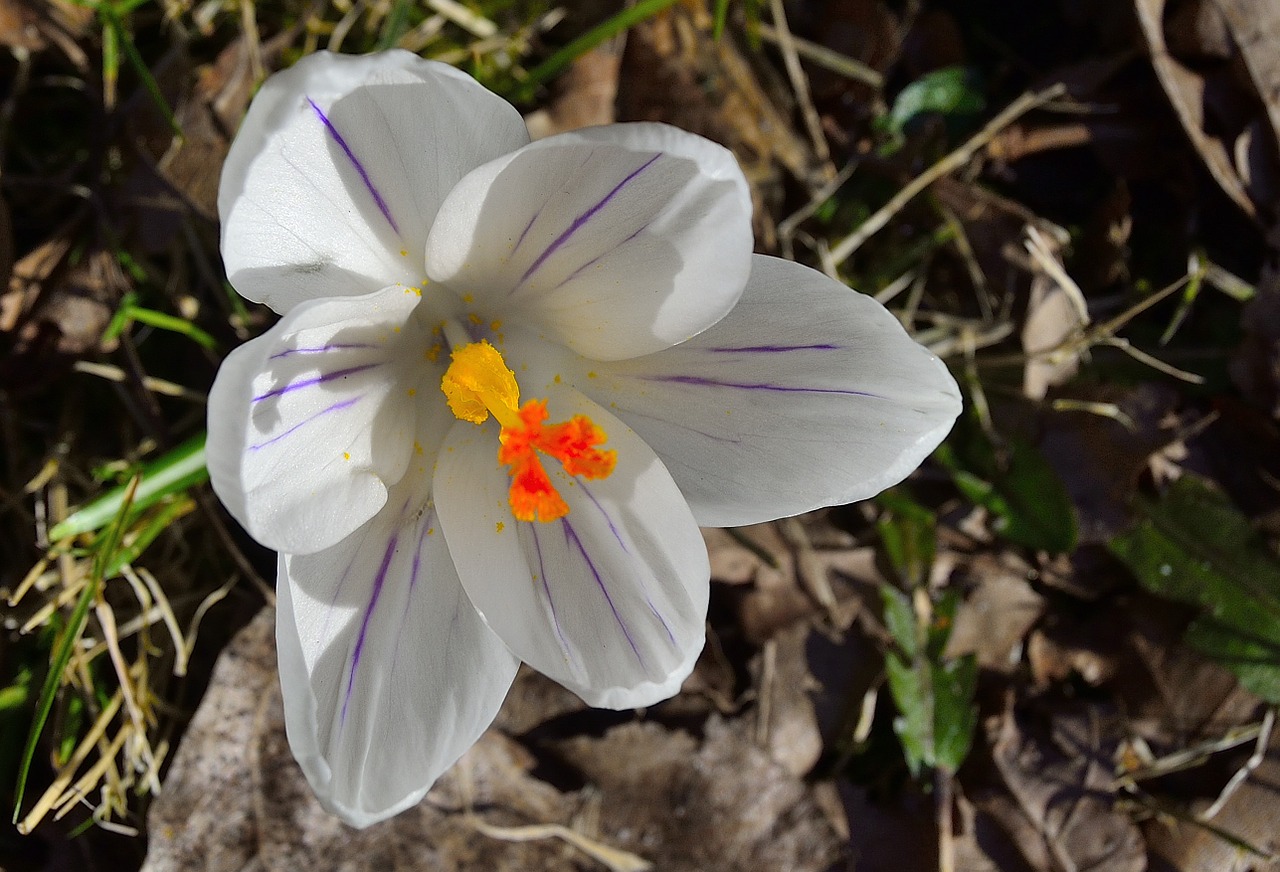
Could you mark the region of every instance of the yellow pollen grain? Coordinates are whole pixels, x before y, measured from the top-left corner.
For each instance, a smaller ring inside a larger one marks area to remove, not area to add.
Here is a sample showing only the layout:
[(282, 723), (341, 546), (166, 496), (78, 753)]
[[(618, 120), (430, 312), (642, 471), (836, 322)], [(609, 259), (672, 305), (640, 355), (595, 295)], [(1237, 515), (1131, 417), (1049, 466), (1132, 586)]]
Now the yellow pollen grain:
[(474, 298), (471, 293), (463, 294), (462, 301), (467, 304), (470, 304), (474, 302)]
[(597, 373), (593, 371), (589, 371), (586, 376), (590, 379), (594, 379), (598, 377)]
[(343, 455), (344, 460), (349, 461), (350, 461), (351, 457), (350, 453), (348, 452), (344, 452)]
[(414, 388), (410, 388), (407, 390), (408, 396), (412, 397), (416, 396), (416, 389)]
[(483, 323), (483, 319), (481, 319), (478, 315), (474, 313), (470, 313), (468, 316), (468, 321), (472, 324), (477, 326)]
[(496, 332), (500, 330), (502, 326), (501, 320), (493, 320), (490, 324), (490, 329)]
[(505, 525), (502, 521), (498, 521), (495, 526), (495, 532), (500, 533), (505, 529)]
[(403, 257), (407, 257), (408, 253), (407, 249), (401, 249), (399, 254)]
[(554, 377), (554, 382), (555, 384), (559, 384), (562, 382), (562, 378), (560, 374), (556, 374)]
[(442, 350), (442, 344), (436, 343), (424, 352), (424, 356), (427, 361), (432, 363), (436, 362)]
[(414, 450), (417, 455), (422, 455), (424, 450), (421, 444), (415, 439), (413, 446)]
[(434, 527), (432, 527), (428, 529), (427, 534), (429, 536), (434, 534)]
[(392, 330), (393, 333), (397, 333), (397, 334), (401, 332), (401, 330), (400, 326), (394, 326)]

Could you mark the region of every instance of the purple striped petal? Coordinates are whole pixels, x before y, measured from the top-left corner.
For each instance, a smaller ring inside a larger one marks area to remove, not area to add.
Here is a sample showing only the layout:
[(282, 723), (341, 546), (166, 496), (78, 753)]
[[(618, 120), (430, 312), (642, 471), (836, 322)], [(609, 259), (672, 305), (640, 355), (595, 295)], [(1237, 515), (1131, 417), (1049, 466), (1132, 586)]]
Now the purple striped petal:
[(690, 511), (661, 462), (625, 425), (574, 391), (549, 390), (551, 416), (557, 420), (585, 413), (607, 432), (608, 446), (618, 452), (618, 467), (607, 479), (586, 481), (567, 476), (553, 460), (545, 461), (553, 483), (571, 508), (567, 516), (548, 523), (515, 521), (507, 501), (509, 478), (495, 458), (496, 430), (460, 423), (452, 429), (441, 452), (434, 481), (443, 528), (469, 598), (511, 650), (535, 668), (565, 685), (593, 705), (616, 708), (650, 705), (677, 692), (703, 645), (709, 574), (705, 547)]
[(223, 364), (210, 397), (208, 461), (214, 488), (233, 515), (263, 544), (292, 553), (308, 553), (334, 544), (365, 522), (384, 504), (387, 489), (404, 475), (419, 436), (418, 402), (406, 402), (411, 391), (430, 396), (421, 386), (439, 378), (442, 367), (423, 362), (406, 367), (405, 360), (419, 361), (424, 340), (412, 314), (420, 298), (392, 288), (363, 297), (320, 300), (299, 305), (263, 336), (235, 350)]
[(548, 338), (596, 359), (621, 359), (660, 350), (704, 330), (724, 315), (739, 297), (749, 272), (751, 246), (750, 199), (746, 183), (730, 152), (705, 140), (664, 125), (630, 124), (574, 132), (545, 139), (477, 169), (460, 181), (441, 208), (450, 216), (428, 238), (427, 259), (430, 279), (474, 292), (475, 306), (487, 316), (526, 324)]
[(304, 300), (373, 292), (398, 282), (413, 288), (423, 280), (425, 241), (444, 197), (457, 181), (476, 166), (521, 147), (529, 141), (520, 115), (508, 104), (459, 71), (398, 50), (360, 57), (316, 53), (268, 79), (254, 99), (223, 167), (219, 195), (223, 256), (231, 284), (246, 298), (264, 302), (283, 314)]
[(756, 255), (751, 280), (738, 307), (714, 327), (683, 344), (654, 355), (613, 363), (583, 361), (559, 374), (630, 424), (662, 458), (704, 526), (745, 525), (868, 497), (900, 480), (920, 463), (949, 430), (960, 408), (958, 389), (943, 365), (909, 338), (896, 319), (873, 300), (798, 264)]
[(433, 783), (479, 736), (492, 721), (519, 664), (481, 620), (459, 584), (435, 511), (416, 485), (394, 494), (386, 510), (338, 545), (314, 555), (281, 559), (277, 617), (281, 675), (290, 743), (309, 781), (326, 807), (354, 826), (367, 826), (418, 802)]

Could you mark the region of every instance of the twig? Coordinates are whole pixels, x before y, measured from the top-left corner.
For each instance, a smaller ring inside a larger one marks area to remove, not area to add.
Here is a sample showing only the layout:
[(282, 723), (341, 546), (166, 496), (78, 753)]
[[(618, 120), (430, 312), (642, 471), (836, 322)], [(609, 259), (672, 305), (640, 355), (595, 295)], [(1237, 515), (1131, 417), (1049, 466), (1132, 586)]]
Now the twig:
[(808, 133), (813, 144), (816, 157), (824, 164), (828, 175), (834, 175), (834, 168), (830, 163), (830, 151), (822, 127), (821, 120), (812, 100), (808, 80), (801, 66), (795, 42), (788, 25), (782, 0), (771, 0), (771, 11), (778, 37), (778, 45)]
[(1024, 94), (1008, 106), (981, 130), (958, 148), (943, 158), (910, 182), (886, 204), (869, 218), (854, 232), (840, 241), (831, 251), (831, 257), (836, 265), (841, 264), (869, 238), (881, 229), (916, 196), (938, 179), (969, 162), (978, 151), (986, 145), (1003, 129), (1028, 112), (1064, 95), (1066, 87), (1060, 83), (1038, 92)]
[[(839, 53), (827, 47), (793, 35), (791, 39), (799, 56), (832, 72), (863, 83), (877, 90), (881, 89), (884, 83), (883, 76), (876, 70), (854, 59)], [(763, 22), (758, 25), (760, 35), (763, 39), (778, 45), (783, 38), (777, 29)]]
[(817, 191), (813, 193), (807, 203), (781, 221), (777, 226), (777, 231), (781, 245), (782, 255), (789, 260), (794, 259), (794, 236), (799, 225), (810, 217), (851, 178), (858, 165), (858, 161), (851, 161)]
[(952, 821), (953, 789), (953, 775), (946, 767), (939, 767), (935, 772), (936, 817), (938, 836), (938, 872), (955, 872), (955, 848)]
[(1209, 821), (1221, 811), (1231, 797), (1251, 774), (1261, 765), (1265, 758), (1275, 720), (1275, 707), (1267, 708), (1252, 754), (1245, 763), (1233, 776), (1224, 787), (1218, 797), (1211, 806), (1204, 811), (1201, 817), (1204, 821)]

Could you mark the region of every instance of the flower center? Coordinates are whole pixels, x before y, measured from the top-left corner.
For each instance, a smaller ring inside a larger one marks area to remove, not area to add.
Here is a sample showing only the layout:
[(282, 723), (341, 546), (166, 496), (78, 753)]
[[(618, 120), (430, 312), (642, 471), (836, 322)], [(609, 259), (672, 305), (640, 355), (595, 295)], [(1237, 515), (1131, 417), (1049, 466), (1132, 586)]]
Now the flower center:
[(596, 448), (607, 440), (606, 434), (585, 415), (576, 415), (566, 422), (546, 424), (549, 414), (544, 400), (530, 400), (520, 407), (518, 383), (499, 352), (486, 340), (456, 346), (451, 353), (452, 361), (441, 381), (441, 387), (456, 418), (480, 425), (492, 414), (501, 426), (498, 459), (510, 469), (509, 501), (515, 517), (523, 521), (551, 521), (569, 514), (568, 505), (554, 487), (539, 458), (538, 451), (558, 459), (568, 474), (595, 480), (609, 476), (616, 465), (616, 451)]

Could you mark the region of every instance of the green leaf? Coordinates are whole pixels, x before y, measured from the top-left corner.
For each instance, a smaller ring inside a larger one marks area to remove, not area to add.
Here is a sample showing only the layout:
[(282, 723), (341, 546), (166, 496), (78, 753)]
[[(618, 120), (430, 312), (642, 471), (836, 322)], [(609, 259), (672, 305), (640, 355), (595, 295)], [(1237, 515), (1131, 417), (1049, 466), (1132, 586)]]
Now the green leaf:
[(886, 626), (891, 636), (905, 655), (914, 660), (918, 653), (916, 618), (911, 602), (907, 594), (888, 584), (882, 584), (879, 589), (884, 606), (884, 618)]
[(954, 773), (964, 761), (970, 749), (977, 721), (977, 711), (973, 703), (978, 674), (977, 662), (974, 656), (968, 655), (931, 667), (935, 703), (934, 720), (934, 766)]
[(932, 758), (931, 716), (928, 693), (916, 668), (891, 651), (886, 657), (886, 673), (891, 694), (900, 714), (893, 724), (913, 778), (920, 774), (922, 767), (929, 765)]
[(935, 541), (936, 517), (932, 512), (914, 501), (901, 490), (891, 490), (881, 494), (876, 500), (887, 512), (876, 523), (888, 559), (906, 587), (912, 589), (925, 585), (935, 554)]
[(957, 487), (968, 499), (985, 508), (994, 516), (993, 530), (1010, 541), (1029, 548), (1056, 553), (1066, 553), (1074, 550), (1077, 540), (1077, 527), (1072, 502), (1060, 478), (1040, 452), (1027, 442), (1012, 439), (1008, 444), (1004, 464), (998, 464), (988, 445), (989, 455), (981, 470), (967, 469), (948, 443), (940, 446), (934, 455), (950, 472)]
[(1202, 608), (1205, 613), (1189, 627), (1185, 641), (1234, 672), (1244, 687), (1271, 703), (1280, 703), (1280, 564), (1243, 515), (1236, 510), (1225, 496), (1193, 476), (1185, 475), (1173, 484), (1160, 502), (1141, 500), (1138, 504), (1143, 517), (1133, 530), (1110, 541), (1110, 550), (1129, 567), (1143, 587), (1159, 595)]
[(886, 626), (900, 650), (888, 651), (885, 663), (889, 689), (900, 714), (894, 726), (912, 775), (917, 777), (923, 768), (942, 768), (953, 773), (963, 761), (971, 745), (976, 719), (973, 701), (977, 678), (977, 662), (972, 656), (951, 660), (944, 659), (943, 652), (952, 630), (959, 595), (949, 591), (932, 606), (930, 624), (924, 628), (908, 594), (886, 584), (880, 588)]
[[(132, 500), (132, 509), (140, 511), (171, 495), (182, 492), (207, 480), (208, 474), (205, 465), (205, 435), (201, 434), (190, 439), (142, 468), (142, 479)], [(127, 486), (114, 489), (73, 514), (50, 531), (50, 539), (55, 542), (103, 527), (117, 516), (127, 491)]]
[(926, 74), (908, 85), (899, 93), (892, 108), (881, 124), (892, 134), (901, 135), (912, 121), (926, 114), (935, 114), (950, 118), (966, 120), (982, 112), (986, 105), (985, 97), (979, 88), (979, 78), (975, 70), (958, 66), (940, 69)]

